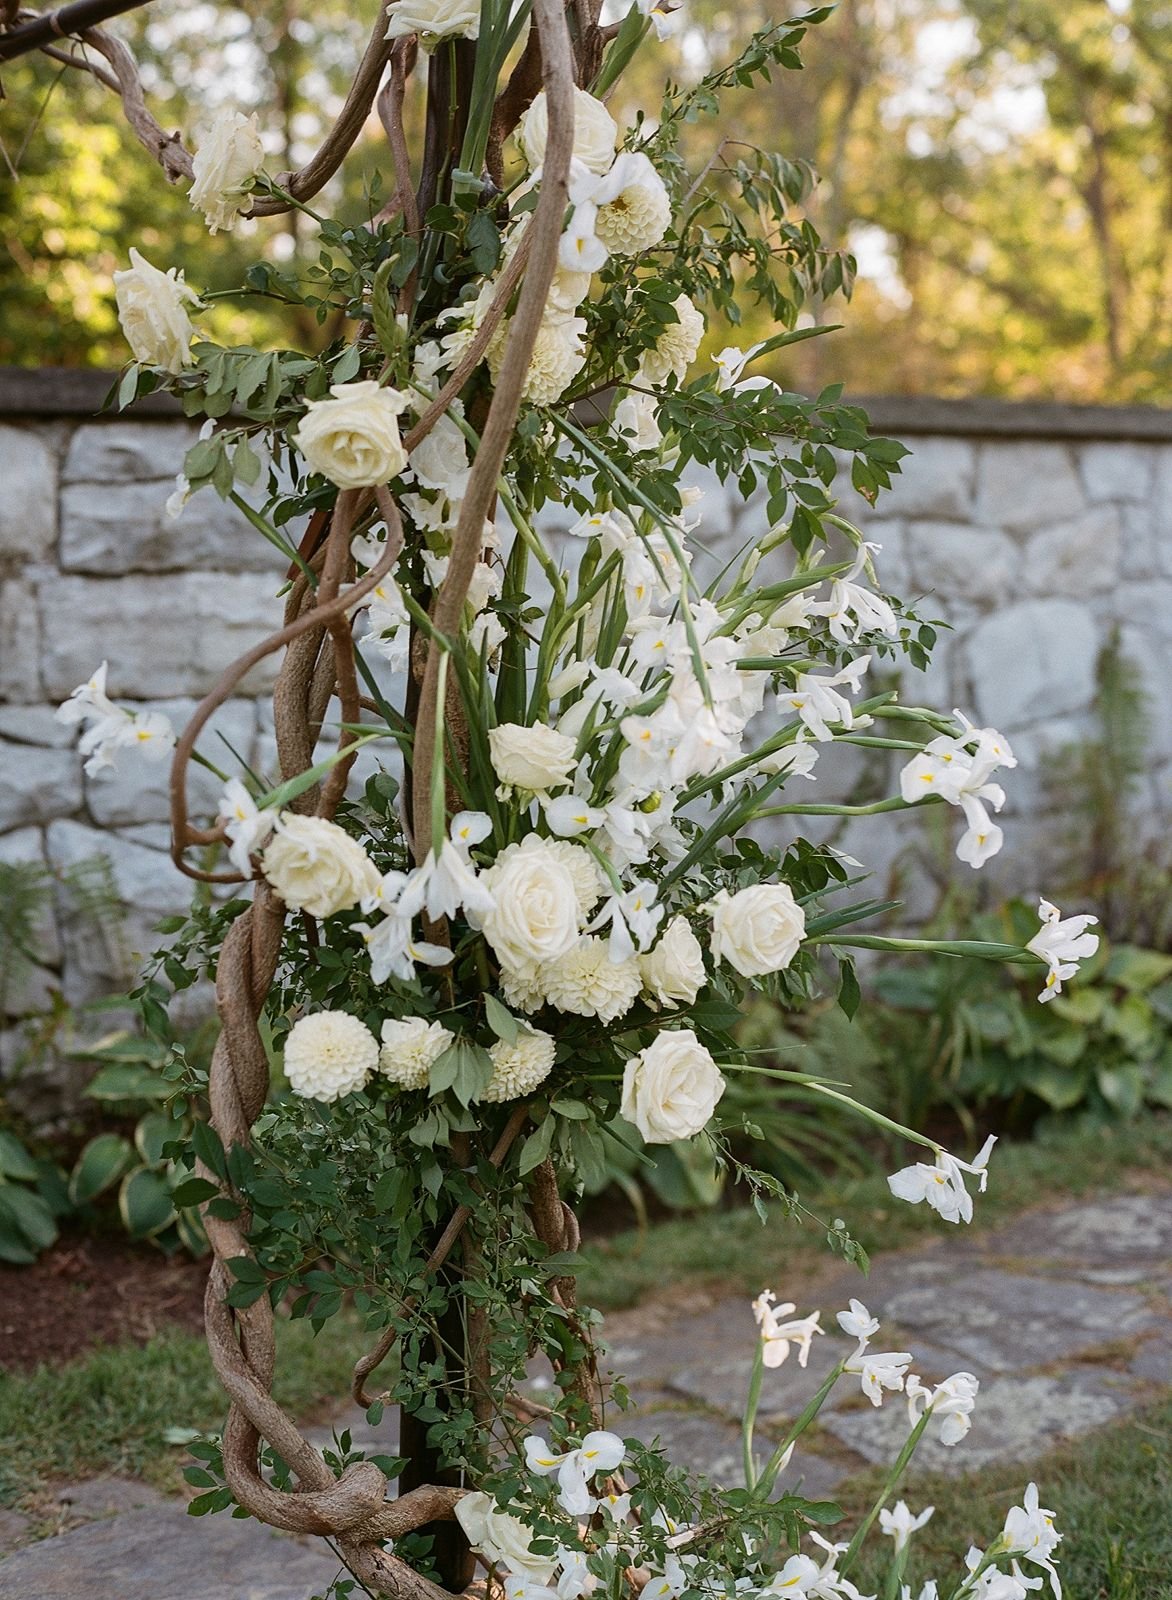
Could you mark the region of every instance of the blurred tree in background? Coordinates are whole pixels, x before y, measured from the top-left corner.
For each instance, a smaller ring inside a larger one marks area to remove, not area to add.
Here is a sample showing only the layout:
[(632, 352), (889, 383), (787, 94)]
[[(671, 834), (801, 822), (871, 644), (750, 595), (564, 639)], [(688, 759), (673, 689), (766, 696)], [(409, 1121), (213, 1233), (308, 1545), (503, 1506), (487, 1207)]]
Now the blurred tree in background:
[[(1172, 386), (1172, 7), (1163, 0), (843, 0), (808, 50), (806, 71), (729, 99), (724, 147), (690, 149), (690, 161), (736, 161), (738, 139), (808, 159), (822, 176), (810, 214), (828, 244), (845, 243), (859, 259), (855, 301), (843, 333), (797, 346), (778, 375), (793, 383), (817, 384), (827, 361), (859, 392), (989, 393), (1077, 400), (1166, 400)], [(238, 283), (253, 240), (208, 235), (179, 190), (163, 194), (148, 159), (123, 128), (112, 96), (76, 72), (62, 85), (52, 62), (20, 61), (6, 74), (10, 110), (0, 110), (0, 221), (0, 361), (118, 365), (124, 356), (113, 312), (111, 276), (131, 238), (163, 264), (181, 264), (194, 285), (217, 291)], [(196, 101), (277, 107), (265, 131), (273, 172), (297, 165), (338, 105), (346, 67), (359, 52), (376, 0), (250, 0), (231, 6), (160, 0), (117, 24), (134, 47), (161, 118), (198, 134), (187, 107)], [(675, 36), (679, 78), (691, 78), (778, 14), (772, 0), (686, 0)], [(252, 298), (218, 300), (213, 324), (221, 337), (262, 339), (280, 325)], [(383, 142), (371, 139), (369, 167), (344, 206), (354, 221), (369, 213)], [(258, 224), (271, 255), (288, 259), (299, 247), (296, 225), (285, 220)], [(620, 96), (629, 111), (640, 102), (635, 74)], [(840, 322), (842, 308), (814, 306), (810, 315)], [(307, 343), (323, 337), (312, 325), (295, 331)], [(657, 109), (650, 82), (642, 109)]]

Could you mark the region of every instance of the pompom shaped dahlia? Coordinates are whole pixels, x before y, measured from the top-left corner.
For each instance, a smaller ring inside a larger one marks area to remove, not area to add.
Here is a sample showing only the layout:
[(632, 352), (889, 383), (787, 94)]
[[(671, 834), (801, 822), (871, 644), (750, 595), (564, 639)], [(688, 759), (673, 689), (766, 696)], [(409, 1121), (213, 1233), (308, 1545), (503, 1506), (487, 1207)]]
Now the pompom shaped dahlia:
[(681, 382), (696, 356), (705, 331), (705, 322), (703, 316), (687, 295), (681, 295), (672, 303), (679, 320), (663, 330), (655, 347), (642, 354), (642, 369), (644, 377), (653, 384), (663, 384), (672, 374)]
[(590, 852), (583, 847), (568, 840), (545, 840), (547, 849), (568, 871), (573, 882), (575, 894), (578, 902), (580, 921), (584, 923), (604, 893), (606, 886), (600, 867)]
[(541, 981), (541, 967), (537, 968), (534, 972), (516, 971), (502, 964), (499, 980), (502, 997), (510, 1010), (531, 1013), (537, 1011), (545, 1004), (546, 996)]
[(641, 976), (637, 961), (631, 958), (616, 963), (611, 960), (608, 940), (592, 936), (581, 938), (565, 955), (542, 966), (540, 976), (549, 1002), (559, 1010), (585, 1016), (597, 1016), (602, 1022), (610, 1022), (630, 1009), (641, 990)]
[(548, 1075), (553, 1066), (556, 1048), (554, 1039), (548, 1034), (538, 1030), (522, 1029), (512, 1044), (500, 1039), (488, 1050), (493, 1062), (493, 1076), (479, 1097), (482, 1102), (501, 1102), (514, 1100), (532, 1092)]
[(610, 252), (617, 254), (638, 254), (655, 246), (663, 239), (671, 220), (671, 202), (664, 182), (646, 156), (641, 153), (628, 152), (617, 159), (611, 177), (611, 195), (599, 205), (595, 228), (598, 237)]
[(454, 1035), (437, 1022), (430, 1023), (419, 1017), (384, 1020), (381, 1030), (382, 1044), (378, 1058), (378, 1069), (386, 1077), (404, 1089), (412, 1090), (425, 1088), (429, 1080), (430, 1068), (453, 1041)]
[[(523, 400), (538, 406), (554, 405), (585, 365), (586, 354), (583, 339), (587, 324), (582, 317), (558, 315), (542, 322), (537, 334), (523, 391)], [(493, 383), (497, 381), (508, 343), (511, 324), (510, 318), (501, 324), (488, 345), (486, 357)]]
[(370, 1030), (357, 1018), (343, 1011), (324, 1011), (299, 1018), (287, 1037), (284, 1049), (284, 1071), (292, 1091), (300, 1097), (331, 1103), (363, 1087), (378, 1063), (378, 1044)]

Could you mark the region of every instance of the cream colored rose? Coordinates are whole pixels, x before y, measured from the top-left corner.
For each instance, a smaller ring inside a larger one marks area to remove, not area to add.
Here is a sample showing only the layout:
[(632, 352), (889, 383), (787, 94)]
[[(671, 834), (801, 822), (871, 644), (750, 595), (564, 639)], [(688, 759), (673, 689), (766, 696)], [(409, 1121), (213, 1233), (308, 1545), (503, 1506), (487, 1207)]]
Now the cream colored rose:
[(713, 932), (711, 948), (715, 960), (726, 962), (746, 978), (780, 971), (788, 966), (798, 951), (805, 932), (805, 917), (788, 884), (756, 885), (730, 896), (723, 889), (710, 904)]
[(708, 1125), (726, 1084), (711, 1055), (690, 1029), (662, 1031), (651, 1045), (628, 1060), (624, 1071), (621, 1110), (623, 1117), (634, 1125), (647, 1144), (663, 1144), (692, 1137)]
[(203, 213), (212, 235), (222, 228), (230, 229), (239, 215), (250, 207), (252, 183), (263, 167), (265, 154), (256, 114), (247, 117), (237, 111), (225, 111), (219, 115), (193, 157), (193, 180), (188, 196), (191, 205)]
[(378, 894), (382, 876), (359, 844), (337, 825), (322, 818), (286, 812), (281, 815), (274, 835), (261, 860), (265, 877), (289, 907), (322, 918), (355, 907), (365, 896)]
[(501, 1510), (490, 1496), (479, 1490), (462, 1496), (456, 1504), (455, 1514), (471, 1546), (480, 1553), (492, 1564), (505, 1568), (508, 1572), (527, 1575), (539, 1583), (547, 1584), (555, 1569), (556, 1561), (552, 1558), (536, 1554), (531, 1548), (532, 1533), (520, 1520)]
[[(593, 172), (601, 174), (606, 172), (613, 163), (618, 133), (617, 126), (602, 103), (583, 89), (574, 87), (574, 133), (573, 156)], [(518, 128), (518, 140), (530, 170), (539, 168), (544, 162), (549, 129), (548, 107), (545, 93), (543, 89), (533, 101), (522, 118)]]
[(400, 437), (398, 418), (411, 398), (392, 388), (382, 387), (373, 380), (333, 385), (330, 398), (307, 402), (307, 413), (298, 426), (295, 442), (312, 470), (317, 471), (344, 490), (383, 485), (403, 471), (408, 461)]
[(164, 272), (150, 264), (134, 247), (129, 251), (131, 267), (114, 273), (115, 295), (121, 327), (136, 360), (144, 364), (163, 368), (174, 375), (192, 363), (190, 344), (195, 332), (185, 308), (188, 304), (199, 308), (198, 295), (184, 283), (183, 273), (174, 268)]
[(706, 980), (702, 948), (684, 916), (675, 916), (668, 925), (658, 942), (650, 952), (640, 957), (639, 963), (644, 989), (662, 1004), (692, 1003)]
[(479, 0), (393, 0), (387, 8), (389, 22), (385, 38), (392, 39), (417, 34), (424, 52), (431, 53), (442, 38), (459, 37), (475, 40), (479, 34), (480, 10)]
[(544, 723), (538, 722), (528, 726), (511, 723), (502, 724), (490, 730), (488, 735), (493, 768), (502, 784), (540, 793), (566, 784), (574, 762), (575, 742)]
[(521, 843), (507, 847), (480, 879), (494, 898), (494, 909), (482, 918), (483, 933), (502, 964), (518, 976), (531, 975), (540, 963), (557, 959), (577, 941), (579, 930), (579, 901), (572, 874), (546, 840), (530, 834)]

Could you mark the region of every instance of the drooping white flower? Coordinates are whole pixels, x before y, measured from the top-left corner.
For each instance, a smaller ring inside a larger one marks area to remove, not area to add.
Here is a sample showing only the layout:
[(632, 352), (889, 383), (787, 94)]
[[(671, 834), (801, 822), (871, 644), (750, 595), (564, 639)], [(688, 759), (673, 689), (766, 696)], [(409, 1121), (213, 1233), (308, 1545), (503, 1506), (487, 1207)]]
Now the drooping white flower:
[(987, 1185), (987, 1164), (997, 1137), (990, 1135), (974, 1161), (967, 1164), (940, 1149), (934, 1164), (916, 1163), (888, 1177), (888, 1183), (893, 1195), (914, 1204), (924, 1201), (945, 1220), (956, 1223), (972, 1221), (973, 1202), (964, 1182), (964, 1173), (977, 1175), (979, 1191), (983, 1193)]
[(894, 638), (900, 633), (898, 621), (889, 603), (880, 596), (862, 586), (856, 581), (863, 571), (869, 555), (882, 549), (878, 544), (864, 542), (860, 545), (850, 570), (832, 582), (830, 597), (827, 601), (811, 603), (808, 608), (809, 615), (826, 617), (831, 636), (841, 643), (851, 643), (861, 633), (875, 632)]
[(531, 1093), (547, 1078), (554, 1064), (556, 1052), (556, 1041), (548, 1034), (536, 1029), (520, 1028), (515, 1042), (498, 1040), (488, 1049), (493, 1065), (493, 1075), (479, 1097), (482, 1102), (497, 1103), (514, 1100)]
[(439, 1023), (419, 1017), (385, 1019), (381, 1027), (381, 1046), (378, 1057), (378, 1070), (386, 1077), (406, 1090), (415, 1090), (427, 1087), (431, 1067), (454, 1041), (454, 1035)]
[(665, 1029), (646, 1047), (628, 1060), (624, 1070), (620, 1111), (623, 1117), (636, 1127), (646, 1144), (662, 1144), (693, 1137), (706, 1128), (727, 1085), (708, 1050), (691, 1029)]
[(462, 1496), (456, 1503), (455, 1515), (472, 1547), (493, 1563), (514, 1574), (524, 1574), (541, 1584), (548, 1584), (552, 1578), (556, 1564), (555, 1560), (532, 1549), (533, 1532), (520, 1519), (501, 1509), (492, 1497), (481, 1491), (473, 1491)]
[(1000, 850), (1003, 842), (1002, 830), (987, 817), (986, 802), (999, 812), (1006, 797), (1000, 785), (990, 780), (997, 768), (1017, 766), (1008, 742), (994, 728), (978, 729), (960, 712), (955, 712), (965, 731), (961, 736), (941, 736), (934, 739), (902, 768), (900, 779), (902, 796), (909, 805), (934, 794), (964, 810), (967, 826), (956, 850), (958, 858), (977, 868)]
[(1088, 927), (1097, 924), (1099, 918), (1085, 913), (1063, 918), (1058, 908), (1043, 898), (1038, 904), (1042, 926), (1025, 947), (1048, 964), (1048, 973), (1039, 999), (1046, 1003), (1061, 992), (1063, 982), (1077, 974), (1078, 962), (1093, 955), (1099, 947), (1099, 936), (1086, 931)]
[(453, 958), (452, 950), (424, 941), (415, 941), (413, 934), (413, 915), (403, 913), (399, 907), (399, 899), (409, 880), (408, 875), (396, 870), (385, 874), (361, 902), (362, 910), (369, 915), (377, 911), (383, 914), (378, 924), (356, 923), (353, 930), (363, 937), (370, 958), (372, 982), (383, 984), (393, 975), (407, 981), (415, 978), (415, 965), (421, 963), (435, 967), (448, 964)]
[(388, 25), (385, 37), (390, 40), (417, 34), (422, 49), (430, 55), (444, 38), (477, 39), (479, 35), (480, 11), (478, 0), (392, 0), (387, 7)]
[(815, 1312), (803, 1318), (787, 1320), (796, 1309), (795, 1303), (777, 1303), (773, 1291), (764, 1291), (752, 1304), (753, 1314), (759, 1326), (764, 1366), (772, 1369), (781, 1366), (788, 1357), (791, 1345), (796, 1345), (798, 1353), (798, 1365), (803, 1368), (807, 1365), (813, 1337), (823, 1333), (820, 1323), (821, 1312)]
[(213, 235), (220, 229), (230, 229), (240, 214), (250, 207), (253, 184), (263, 167), (265, 154), (256, 113), (246, 116), (238, 111), (225, 109), (218, 113), (209, 132), (192, 157), (193, 181), (188, 193), (190, 205), (202, 212)]
[[(572, 273), (592, 274), (604, 266), (608, 257), (608, 250), (596, 231), (598, 208), (586, 195), (594, 185), (575, 185), (571, 176), (570, 195), (574, 208), (559, 243), (558, 260), (563, 270)], [(590, 178), (594, 177), (576, 161), (572, 164)]]
[(286, 1036), (283, 1058), (284, 1071), (293, 1092), (302, 1097), (330, 1103), (364, 1087), (378, 1062), (378, 1044), (370, 1030), (356, 1017), (341, 1011), (323, 1011), (300, 1018)]
[(604, 1023), (626, 1014), (640, 994), (641, 978), (635, 959), (613, 960), (607, 940), (589, 935), (578, 938), (562, 955), (542, 964), (539, 970), (539, 981), (550, 1004), (560, 1011), (583, 1016), (596, 1016)]
[(857, 693), (863, 676), (869, 668), (871, 656), (866, 655), (855, 659), (836, 674), (803, 673), (798, 676), (792, 689), (781, 690), (777, 702), (780, 710), (795, 710), (815, 741), (825, 741), (832, 738), (831, 726), (836, 725), (848, 730), (867, 725), (865, 719), (858, 719), (847, 695), (838, 691), (845, 684), (849, 694)]
[(1027, 1560), (1041, 1567), (1048, 1573), (1055, 1596), (1061, 1600), (1061, 1588), (1052, 1555), (1063, 1536), (1056, 1529), (1054, 1512), (1040, 1506), (1037, 1484), (1031, 1482), (1024, 1493), (1022, 1505), (1011, 1508), (1006, 1517), (1002, 1537), (1009, 1554), (1022, 1556)]
[(908, 1376), (905, 1389), (911, 1421), (914, 1426), (926, 1412), (930, 1412), (934, 1421), (939, 1421), (938, 1437), (943, 1445), (954, 1446), (969, 1432), (980, 1382), (973, 1374), (962, 1372), (953, 1375), (934, 1388), (926, 1385), (914, 1374)]
[(225, 825), (225, 832), (230, 842), (229, 857), (236, 870), (248, 878), (252, 875), (251, 856), (265, 844), (277, 822), (277, 812), (269, 808), (260, 809), (240, 779), (234, 778), (227, 783), (217, 815)]
[(845, 1371), (858, 1375), (863, 1392), (875, 1407), (881, 1406), (884, 1392), (899, 1392), (903, 1389), (905, 1376), (913, 1358), (911, 1352), (901, 1351), (868, 1353), (862, 1348), (844, 1364)]
[[(603, 103), (583, 89), (574, 87), (574, 124), (573, 157), (593, 172), (604, 173), (611, 167), (618, 135), (617, 127)], [(549, 129), (549, 114), (545, 91), (541, 90), (524, 113), (517, 130), (518, 142), (531, 170), (540, 169), (544, 161)]]
[(879, 1519), (882, 1532), (893, 1539), (896, 1554), (902, 1551), (907, 1545), (912, 1534), (925, 1526), (934, 1513), (934, 1506), (929, 1505), (920, 1514), (913, 1516), (905, 1501), (899, 1500), (891, 1511), (885, 1508), (880, 1510)]
[(491, 834), (491, 820), (485, 813), (466, 811), (457, 814), (450, 823), (448, 837), (430, 852), (426, 860), (412, 874), (398, 901), (400, 914), (410, 917), (424, 910), (432, 921), (453, 916), (462, 906), (468, 914), (483, 917), (493, 912), (495, 903), (485, 875), (479, 875), (470, 858), (470, 849)]
[(503, 785), (541, 794), (567, 784), (574, 763), (575, 751), (574, 740), (543, 722), (538, 721), (531, 724), (503, 723), (489, 730), (490, 759), (499, 782)]
[(717, 370), (717, 391), (724, 392), (739, 387), (741, 376), (745, 367), (760, 350), (760, 344), (756, 344), (745, 350), (732, 346), (726, 347), (712, 357), (713, 363)]
[[(560, 1571), (557, 1578), (556, 1591), (557, 1600), (581, 1600), (593, 1593), (600, 1579), (589, 1570), (587, 1553), (560, 1545), (557, 1552)], [(612, 1519), (617, 1515), (611, 1507), (625, 1498), (629, 1504), (629, 1497), (610, 1494), (598, 1498), (598, 1508), (611, 1510)]]
[(836, 1313), (836, 1319), (843, 1332), (859, 1341), (859, 1353), (879, 1330), (880, 1325), (879, 1320), (872, 1315), (861, 1301), (851, 1297), (848, 1310)]
[(73, 691), (68, 699), (57, 708), (55, 719), (69, 726), (83, 725), (83, 732), (78, 744), (79, 753), (86, 757), (84, 769), (90, 777), (113, 767), (118, 752), (132, 748), (149, 760), (162, 760), (174, 747), (176, 739), (170, 720), (161, 712), (131, 712), (114, 704), (106, 693), (108, 665), (104, 660), (92, 677)]
[(399, 433), (399, 415), (410, 405), (410, 394), (368, 380), (332, 385), (329, 398), (306, 402), (306, 414), (298, 424), (295, 441), (310, 468), (345, 490), (384, 485), (402, 472), (408, 461)]
[(325, 819), (287, 811), (280, 814), (272, 837), (260, 862), (264, 875), (289, 908), (322, 919), (353, 908), (377, 890), (381, 876), (360, 844), (336, 824)]
[(595, 933), (605, 926), (610, 925), (609, 953), (612, 962), (624, 962), (645, 949), (653, 938), (664, 913), (664, 908), (655, 904), (657, 886), (649, 881), (636, 881), (627, 891), (610, 895), (588, 928)]
[(754, 977), (783, 970), (790, 965), (798, 951), (805, 933), (805, 916), (787, 883), (763, 884), (753, 885), (730, 896), (726, 890), (720, 890), (709, 905), (713, 931), (711, 948), (714, 960), (726, 962), (744, 977)]
[(202, 308), (198, 295), (184, 282), (183, 272), (173, 267), (164, 272), (153, 266), (133, 246), (129, 252), (131, 267), (114, 273), (115, 297), (122, 330), (137, 361), (177, 374), (192, 363), (190, 345), (195, 332), (187, 312), (187, 307)]

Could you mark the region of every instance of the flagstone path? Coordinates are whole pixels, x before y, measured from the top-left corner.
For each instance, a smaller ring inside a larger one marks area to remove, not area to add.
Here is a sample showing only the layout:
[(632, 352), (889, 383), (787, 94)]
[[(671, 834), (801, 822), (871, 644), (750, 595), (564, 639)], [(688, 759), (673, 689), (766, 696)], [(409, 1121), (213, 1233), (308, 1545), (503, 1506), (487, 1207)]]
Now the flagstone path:
[[(927, 1246), (877, 1259), (865, 1283), (855, 1271), (828, 1270), (819, 1277), (813, 1297), (796, 1284), (775, 1284), (780, 1297), (798, 1299), (801, 1314), (819, 1304), (828, 1331), (852, 1294), (863, 1299), (884, 1325), (876, 1348), (912, 1350), (917, 1371), (932, 1381), (966, 1369), (982, 1381), (971, 1434), (956, 1450), (926, 1440), (917, 1462), (950, 1473), (998, 1462), (1026, 1464), (1052, 1446), (1117, 1419), (1172, 1386), (1172, 1192), (1116, 1196), (1033, 1211), (983, 1236), (949, 1234)], [(187, 1518), (182, 1502), (126, 1480), (109, 1478), (61, 1487), (55, 1534), (32, 1543), (23, 1542), (42, 1529), (15, 1513), (0, 1511), (0, 1600), (306, 1600), (323, 1593), (340, 1569), (323, 1543), (280, 1535), (247, 1520)], [(637, 1410), (608, 1419), (623, 1434), (661, 1440), (669, 1454), (730, 1485), (740, 1479), (739, 1417), (750, 1366), (755, 1331), (745, 1298), (697, 1298), (679, 1289), (607, 1321), (612, 1366), (627, 1377)], [(837, 1387), (780, 1484), (814, 1498), (831, 1496), (845, 1479), (873, 1463), (890, 1462), (907, 1432), (906, 1410), (896, 1396), (876, 1410), (845, 1381)], [(793, 1360), (765, 1375), (757, 1437), (763, 1451), (800, 1410), (847, 1344), (836, 1334), (815, 1341), (805, 1372)], [(353, 1412), (335, 1425), (351, 1428), (356, 1447), (393, 1453), (394, 1438)], [(316, 1431), (317, 1442), (329, 1442), (330, 1428)]]

